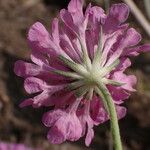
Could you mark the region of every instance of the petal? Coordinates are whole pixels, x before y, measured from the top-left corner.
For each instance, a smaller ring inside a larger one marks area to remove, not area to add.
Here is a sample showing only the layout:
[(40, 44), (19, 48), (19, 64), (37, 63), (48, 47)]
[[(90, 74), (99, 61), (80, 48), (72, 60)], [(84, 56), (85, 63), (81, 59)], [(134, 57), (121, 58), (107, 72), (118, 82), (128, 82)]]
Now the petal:
[(122, 23), (125, 21), (126, 21), (127, 17), (128, 19), (129, 12), (129, 8), (126, 4), (122, 3), (118, 4), (116, 4), (112, 5), (109, 11), (109, 13), (110, 17), (114, 17), (113, 18), (117, 20), (115, 21), (119, 21), (117, 22)]
[(91, 102), (90, 101), (86, 101), (85, 106), (84, 104), (83, 112), (79, 115), (81, 115), (80, 118), (80, 119), (82, 126), (83, 133), (81, 134), (85, 133), (86, 130), (85, 130), (87, 126), (87, 132), (86, 136), (85, 141), (86, 146), (89, 146), (94, 136), (93, 125), (94, 127), (94, 122), (90, 116), (90, 106)]
[(30, 94), (40, 92), (44, 90), (44, 88), (45, 90), (47, 86), (46, 82), (45, 82), (42, 80), (34, 77), (30, 77), (26, 79), (24, 83), (24, 87), (26, 91)]
[(43, 91), (42, 93), (38, 95), (33, 98), (33, 105), (32, 106), (36, 108), (38, 108), (42, 106), (47, 106), (47, 104), (50, 100), (51, 94), (47, 91)]
[[(81, 136), (82, 130), (81, 125), (79, 120), (75, 114), (76, 113), (64, 113), (66, 114), (62, 114), (62, 115), (56, 122), (52, 128), (51, 128), (49, 133), (48, 134), (49, 138), (52, 143), (56, 143), (55, 141), (59, 141), (57, 143), (61, 143), (61, 141), (66, 140), (74, 141), (79, 139)], [(57, 139), (60, 138), (60, 141)], [(54, 134), (56, 135), (52, 135), (52, 133)]]
[(126, 50), (124, 49), (128, 47), (137, 45), (140, 41), (141, 40), (141, 36), (135, 29), (131, 28), (129, 29), (128, 29), (125, 35), (126, 36), (124, 36), (118, 40), (118, 41), (117, 45), (115, 45), (116, 47), (114, 48), (115, 50), (111, 56), (110, 57), (107, 63), (107, 65), (109, 65), (114, 61), (120, 57), (123, 53), (124, 50)]
[(38, 72), (42, 69), (40, 67), (31, 63), (28, 63), (21, 60), (19, 60), (15, 62), (14, 71), (16, 74), (17, 75), (21, 77), (25, 77), (24, 78), (31, 76), (35, 76), (40, 73)]
[(104, 32), (108, 34), (111, 33), (117, 29), (118, 29), (119, 25), (124, 22), (125, 22), (128, 17), (129, 13), (129, 8), (126, 4), (122, 3), (118, 4), (116, 4), (112, 5), (109, 11), (109, 15), (107, 17), (105, 21), (105, 23), (103, 27), (104, 28)]
[(89, 146), (91, 142), (94, 137), (94, 133), (93, 126), (93, 124), (94, 126), (93, 121), (90, 116), (87, 116), (86, 120), (87, 124), (87, 134), (85, 140), (86, 147), (87, 146)]
[[(59, 91), (66, 92), (62, 90), (64, 89), (64, 85), (59, 85), (61, 86), (57, 85), (59, 86), (50, 86), (46, 89), (40, 94), (36, 96), (33, 98), (34, 102), (33, 101), (33, 106), (37, 107), (44, 106), (52, 106), (57, 104), (58, 102), (55, 102), (53, 98), (53, 95), (57, 94), (55, 95), (57, 95)], [(61, 103), (61, 96), (59, 95), (58, 95), (58, 99), (56, 99), (60, 101), (59, 103)]]
[(48, 140), (53, 144), (59, 144), (63, 143), (66, 139), (66, 134), (65, 136), (64, 129), (67, 128), (62, 125), (59, 126), (57, 127), (58, 126), (53, 126), (50, 130), (47, 135)]
[[(50, 72), (53, 70), (51, 67), (44, 65), (41, 67), (42, 66), (38, 66), (34, 64), (25, 62), (21, 60), (18, 61), (16, 61), (14, 66), (14, 70), (15, 74), (21, 77), (25, 78), (35, 76), (42, 79), (47, 82), (50, 83), (54, 84), (54, 83), (56, 84), (65, 83), (69, 81), (71, 79), (67, 78), (63, 77), (64, 76), (57, 75), (53, 73)], [(57, 64), (56, 62), (57, 67), (62, 68), (61, 66), (57, 65)]]
[(66, 55), (67, 53), (69, 57), (76, 62), (81, 62), (80, 55), (78, 55), (78, 54), (74, 48), (71, 41), (70, 40), (68, 36), (64, 33), (64, 34), (61, 35), (61, 40), (60, 45), (62, 48), (66, 53)]
[(28, 36), (29, 43), (31, 46), (32, 47), (40, 47), (38, 46), (45, 48), (49, 48), (50, 46), (50, 42), (49, 44), (50, 40), (50, 36), (48, 32), (45, 28), (40, 22), (35, 22), (37, 23), (33, 24), (29, 31)]
[(56, 40), (53, 40), (51, 36), (45, 28), (40, 22), (36, 22), (38, 23), (33, 24), (29, 31), (28, 36), (28, 40), (30, 45), (32, 49), (42, 53), (45, 54), (49, 54), (54, 57), (56, 57), (60, 55), (66, 56), (67, 58), (67, 56), (60, 48), (55, 41)]
[(82, 132), (81, 136), (84, 136), (86, 132), (86, 122), (84, 114), (81, 110), (81, 112), (78, 111), (77, 114), (81, 124), (82, 128)]
[(133, 86), (136, 84), (137, 80), (135, 76), (133, 75), (127, 75), (122, 72), (123, 71), (117, 71), (119, 72), (115, 72), (113, 76), (113, 80), (114, 80), (121, 83), (126, 83), (120, 87), (122, 88), (129, 91), (135, 91), (135, 89), (133, 89)]
[(19, 106), (21, 108), (29, 106), (33, 104), (33, 99), (29, 98), (30, 99), (27, 99), (20, 103)]
[[(64, 9), (63, 8), (60, 12), (60, 16), (65, 25), (67, 26), (74, 35), (80, 35), (81, 40), (83, 40), (83, 37), (82, 37), (85, 33), (86, 28), (87, 26), (88, 20), (88, 16), (87, 14), (84, 18), (82, 10), (82, 5), (80, 6), (78, 6), (78, 2), (79, 4), (81, 0), (80, 1), (78, 0), (72, 0), (71, 3), (71, 8), (69, 5), (69, 9), (68, 11)], [(76, 9), (75, 10), (73, 4), (75, 3), (76, 6), (76, 3), (78, 8)], [(70, 9), (73, 8), (73, 11)]]
[(88, 24), (86, 32), (86, 43), (90, 58), (93, 59), (96, 48), (97, 44), (98, 46), (99, 36), (100, 28), (102, 20), (107, 16), (104, 14), (104, 10), (100, 7), (97, 6), (91, 7), (91, 4), (89, 4), (88, 8), (86, 10), (85, 15), (88, 16)]
[(92, 60), (93, 60), (95, 51), (96, 47), (95, 49), (96, 45), (97, 47), (98, 39), (95, 33), (95, 32), (96, 31), (88, 30), (86, 32), (86, 43), (89, 55), (89, 56), (91, 59)]
[(127, 111), (125, 107), (120, 106), (116, 105), (116, 112), (117, 110), (118, 119), (122, 119), (126, 114), (126, 110)]
[(145, 52), (150, 52), (150, 44), (143, 44), (145, 45), (141, 45), (133, 48), (128, 48), (124, 51), (122, 55), (125, 56), (136, 56), (140, 54), (138, 53)]
[(97, 6), (91, 7), (90, 4), (85, 13), (87, 15), (89, 15), (89, 22), (88, 22), (91, 28), (99, 28), (99, 26), (101, 23), (102, 19), (106, 18), (106, 16), (103, 9), (100, 7)]
[(53, 124), (54, 126), (54, 124), (59, 118), (65, 114), (65, 112), (59, 109), (51, 111), (50, 111), (44, 114), (42, 120), (43, 124), (47, 127), (51, 127)]
[(128, 29), (126, 34), (124, 38), (122, 39), (121, 43), (120, 43), (122, 48), (127, 47), (134, 46), (138, 44), (141, 40), (141, 35), (133, 28), (129, 28), (131, 29)]
[(74, 33), (75, 35), (75, 32), (78, 32), (78, 28), (74, 25), (73, 20), (71, 15), (67, 10), (63, 9), (60, 11), (60, 16), (62, 20), (66, 26), (66, 27), (70, 29), (70, 31)]
[(111, 85), (108, 86), (109, 91), (111, 94), (113, 98), (115, 104), (121, 104), (123, 101), (124, 100), (129, 98), (130, 94), (122, 88), (120, 87), (109, 86)]
[(82, 132), (82, 127), (80, 122), (75, 113), (74, 113), (70, 114), (70, 115), (67, 125), (67, 140), (74, 141), (78, 140), (81, 136)]
[(55, 105), (57, 108), (60, 108), (70, 104), (74, 101), (75, 97), (74, 99), (74, 93), (69, 92), (71, 93), (69, 93), (65, 91), (61, 90), (63, 91), (58, 92), (57, 94), (53, 94), (50, 99), (51, 100), (47, 101), (46, 105), (49, 106)]
[(121, 71), (125, 71), (127, 68), (131, 66), (131, 62), (129, 58), (123, 57), (121, 58), (120, 59), (120, 63), (115, 70), (116, 71), (117, 70)]
[[(55, 73), (51, 73), (52, 69), (53, 70), (52, 68), (47, 66), (47, 68), (44, 64), (41, 68), (41, 66), (38, 66), (34, 64), (25, 62), (21, 60), (17, 61), (16, 61), (14, 66), (14, 70), (15, 74), (21, 77), (25, 78), (35, 76), (44, 80), (50, 83), (60, 84), (61, 83), (65, 83), (69, 80), (71, 79), (67, 78), (66, 78), (62, 76), (54, 74)], [(58, 67), (62, 68), (61, 66)]]
[(83, 7), (83, 5), (84, 1), (82, 0), (71, 0), (68, 6), (68, 11), (72, 13), (75, 13), (79, 11), (81, 14)]
[(68, 6), (68, 11), (71, 15), (72, 16), (73, 22), (75, 25), (79, 25), (83, 20), (83, 12), (82, 8), (83, 10), (83, 5), (84, 1), (82, 0), (71, 0)]
[(103, 62), (103, 66), (108, 58), (109, 57), (111, 57), (107, 54), (111, 53), (115, 53), (111, 50), (113, 49), (113, 45), (117, 42), (120, 37), (124, 32), (125, 29), (122, 29), (118, 30), (113, 33), (109, 35), (109, 38), (108, 36), (104, 42), (103, 40), (104, 44), (102, 56), (102, 58), (101, 62)]
[(46, 58), (46, 53), (45, 55), (38, 51), (34, 50), (32, 50), (31, 56), (30, 56), (32, 61), (36, 64), (40, 66), (43, 66), (43, 64), (49, 64), (49, 61), (47, 57)]
[(150, 44), (145, 44), (140, 46), (139, 45), (138, 50), (135, 51), (140, 52), (150, 52)]
[(94, 122), (95, 125), (99, 125), (99, 124), (103, 123), (108, 120), (108, 114), (102, 104), (100, 103), (101, 101), (99, 97), (94, 97), (92, 101), (91, 102), (91, 117)]
[(59, 37), (59, 26), (58, 22), (59, 22), (57, 18), (54, 18), (52, 24), (52, 31), (51, 29), (52, 33), (52, 37), (56, 44), (59, 45), (60, 40)]
[(86, 146), (89, 146), (90, 145), (92, 140), (94, 137), (94, 132), (92, 128), (90, 129), (88, 129), (88, 130), (85, 141)]

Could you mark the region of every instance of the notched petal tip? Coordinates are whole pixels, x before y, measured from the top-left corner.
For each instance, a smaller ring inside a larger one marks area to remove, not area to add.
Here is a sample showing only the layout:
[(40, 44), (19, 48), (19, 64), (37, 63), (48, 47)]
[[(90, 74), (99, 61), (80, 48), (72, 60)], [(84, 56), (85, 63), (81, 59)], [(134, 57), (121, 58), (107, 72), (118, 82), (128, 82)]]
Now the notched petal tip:
[(122, 22), (126, 21), (127, 17), (128, 19), (129, 13), (129, 9), (128, 5), (127, 5), (124, 3), (121, 3), (117, 4), (113, 4), (111, 7), (109, 12), (110, 16), (112, 16), (117, 19), (120, 23), (124, 23)]
[(27, 99), (25, 100), (19, 104), (20, 109), (21, 108), (29, 106), (33, 104), (33, 99)]
[(53, 144), (59, 144), (63, 143), (66, 139), (65, 135), (62, 133), (64, 132), (62, 132), (55, 126), (51, 128), (47, 135), (47, 139)]
[(116, 105), (116, 108), (118, 119), (123, 119), (121, 118), (125, 117), (127, 110), (126, 108), (118, 105)]
[(28, 77), (30, 78), (26, 78), (24, 83), (24, 87), (27, 93), (31, 94), (39, 92), (42, 92), (44, 90), (44, 86), (47, 84), (42, 80), (34, 77)]
[(21, 60), (19, 60), (15, 62), (14, 67), (14, 72), (17, 76), (21, 76), (20, 67), (23, 65), (21, 65), (23, 61)]
[(141, 34), (137, 32), (134, 28), (129, 28), (131, 29), (128, 29), (126, 37), (127, 36), (128, 37), (127, 40), (128, 41), (127, 46), (134, 46), (138, 44), (141, 40), (142, 39)]
[(42, 118), (42, 120), (43, 124), (47, 127), (51, 127), (64, 113), (65, 112), (59, 109), (58, 110), (50, 111), (44, 114)]
[(14, 67), (14, 71), (16, 75), (24, 78), (31, 76), (34, 76), (38, 74), (39, 73), (40, 67), (34, 64), (23, 61), (22, 60), (18, 60), (17, 62), (16, 60)]
[(68, 11), (70, 12), (74, 12), (74, 13), (78, 11), (82, 11), (83, 6), (84, 2), (84, 0), (71, 0), (68, 6)]
[(93, 138), (94, 138), (94, 133), (93, 129), (90, 129), (87, 134), (86, 136), (85, 143), (86, 146), (89, 147), (91, 143)]
[(45, 31), (47, 33), (45, 28), (42, 23), (38, 22), (34, 23), (30, 28), (28, 34), (28, 40), (33, 41), (37, 41), (39, 37), (44, 35)]
[(143, 52), (150, 52), (150, 44), (145, 44), (144, 45), (140, 45), (138, 48), (137, 46), (137, 50), (135, 47), (135, 49), (138, 53)]
[(33, 24), (29, 30), (28, 35), (28, 42), (32, 49), (38, 49), (49, 48), (51, 40), (50, 42), (50, 35), (48, 31), (46, 29), (40, 22), (35, 22), (37, 23)]

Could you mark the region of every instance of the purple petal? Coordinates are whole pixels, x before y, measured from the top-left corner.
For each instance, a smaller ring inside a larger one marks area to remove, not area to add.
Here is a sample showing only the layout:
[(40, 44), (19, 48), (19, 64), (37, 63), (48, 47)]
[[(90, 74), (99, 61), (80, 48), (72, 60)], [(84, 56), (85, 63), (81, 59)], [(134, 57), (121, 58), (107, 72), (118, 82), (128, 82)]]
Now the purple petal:
[(125, 56), (136, 56), (140, 54), (138, 53), (145, 52), (150, 52), (150, 44), (143, 44), (145, 45), (141, 45), (133, 48), (128, 48), (124, 51), (122, 55)]
[(81, 124), (79, 120), (75, 114), (76, 113), (74, 113), (69, 116), (71, 117), (67, 119), (70, 119), (68, 120), (67, 129), (67, 140), (74, 141), (78, 140), (81, 136), (82, 132), (82, 128)]
[(91, 28), (99, 28), (100, 22), (101, 24), (102, 19), (105, 19), (106, 17), (106, 16), (103, 9), (100, 7), (97, 6), (91, 7), (90, 4), (85, 13), (87, 15), (89, 15), (89, 24)]
[(92, 128), (90, 129), (88, 129), (88, 130), (85, 141), (86, 146), (89, 146), (90, 145), (92, 140), (94, 137), (94, 132)]
[(43, 91), (42, 93), (38, 95), (33, 98), (33, 105), (32, 106), (37, 108), (43, 106), (47, 106), (48, 101), (50, 101), (51, 94), (47, 91)]
[(104, 45), (102, 56), (102, 61), (103, 65), (104, 65), (109, 56), (107, 55), (110, 53), (111, 53), (112, 48), (115, 43), (117, 42), (120, 37), (124, 32), (125, 29), (120, 29), (122, 30), (117, 30), (117, 31), (110, 35), (109, 34), (109, 38), (108, 36), (105, 41), (103, 42), (105, 42)]
[(122, 39), (121, 43), (122, 45), (121, 46), (122, 48), (126, 47), (133, 46), (137, 45), (141, 40), (141, 35), (133, 28), (129, 28), (131, 29), (128, 29), (126, 34), (124, 38)]
[(63, 8), (60, 12), (60, 16), (62, 20), (67, 27), (68, 28), (72, 31), (73, 31), (74, 34), (75, 30), (77, 33), (78, 29), (75, 25), (74, 25), (71, 14), (66, 10), (64, 9)]
[(83, 5), (84, 1), (82, 0), (71, 0), (68, 6), (68, 11), (72, 13), (75, 13), (79, 11), (81, 14), (83, 7)]
[(31, 94), (43, 91), (45, 88), (46, 90), (47, 85), (46, 82), (45, 82), (42, 80), (34, 77), (30, 77), (26, 79), (24, 83), (24, 87), (26, 91), (30, 94)]
[(129, 98), (130, 94), (126, 91), (120, 87), (110, 86), (108, 86), (109, 91), (111, 94), (113, 98), (114, 102), (114, 103), (119, 104), (123, 103), (123, 100), (125, 100)]
[[(53, 144), (59, 144), (63, 143), (66, 139), (66, 136), (64, 132), (66, 132), (62, 129), (65, 129), (65, 126), (61, 125), (61, 126), (56, 127), (58, 126), (53, 126), (50, 130), (47, 135), (48, 140)], [(62, 128), (57, 128), (60, 127)]]
[(32, 50), (31, 56), (30, 56), (32, 61), (36, 64), (40, 66), (43, 66), (45, 64), (49, 64), (49, 61), (47, 57), (46, 58), (46, 54), (45, 56), (40, 52), (36, 50)]
[(80, 59), (81, 53), (79, 56), (78, 54), (74, 48), (68, 36), (64, 33), (64, 34), (61, 35), (61, 40), (60, 44), (62, 48), (71, 59), (77, 62), (81, 62), (81, 57)]
[(83, 20), (83, 9), (82, 11), (83, 7), (83, 2), (85, 1), (81, 0), (71, 0), (68, 6), (68, 11), (71, 15), (73, 20), (73, 22), (75, 25), (79, 25)]
[(131, 62), (129, 58), (123, 57), (120, 59), (120, 63), (115, 70), (116, 71), (117, 70), (121, 71), (125, 71), (127, 68), (131, 66)]
[(116, 105), (116, 112), (117, 110), (118, 119), (122, 119), (126, 114), (126, 110), (127, 111), (125, 107), (120, 106)]
[(123, 53), (123, 51), (125, 48), (137, 45), (140, 41), (141, 40), (141, 36), (135, 29), (131, 28), (129, 30), (128, 28), (126, 35), (121, 38), (120, 39), (117, 44), (114, 52), (110, 57), (107, 63), (107, 65), (109, 65), (114, 61), (120, 57)]
[(25, 107), (30, 106), (33, 104), (33, 99), (29, 98), (30, 99), (27, 99), (20, 103), (19, 106), (21, 108)]
[(104, 107), (100, 102), (101, 101), (100, 98), (96, 97), (95, 96), (91, 102), (91, 117), (94, 122), (95, 125), (99, 125), (99, 124), (103, 123), (108, 120), (108, 114)]
[(28, 36), (29, 43), (30, 43), (32, 47), (38, 46), (46, 48), (49, 48), (50, 46), (50, 36), (48, 32), (45, 28), (40, 22), (35, 22), (37, 23), (33, 24), (29, 31)]
[(116, 4), (112, 5), (109, 11), (109, 14), (107, 18), (106, 19), (104, 26), (104, 32), (107, 33), (111, 33), (117, 29), (121, 23), (123, 23), (128, 18), (129, 12), (129, 8), (126, 4), (122, 3), (118, 4)]
[(59, 45), (60, 40), (59, 37), (59, 26), (58, 22), (59, 22), (57, 18), (54, 18), (52, 24), (52, 37), (56, 44)]
[[(48, 134), (48, 139), (53, 143), (60, 143), (64, 141), (64, 140), (68, 140), (73, 141), (78, 140), (81, 136), (82, 130), (81, 125), (79, 120), (75, 114), (76, 113), (70, 113), (66, 114), (64, 113), (56, 122), (52, 128), (50, 130)], [(60, 141), (59, 139), (60, 137)]]
[(65, 112), (59, 109), (51, 111), (50, 111), (44, 114), (42, 120), (43, 124), (47, 127), (51, 127), (53, 124), (54, 126), (54, 124), (59, 118), (65, 114)]
[(67, 56), (60, 48), (55, 41), (55, 39), (53, 42), (52, 38), (48, 32), (43, 25), (39, 22), (38, 22), (33, 25), (32, 26), (29, 31), (28, 35), (28, 39), (29, 43), (33, 50), (35, 50), (42, 53), (49, 54), (56, 57), (60, 55), (63, 55), (67, 57)]
[(85, 139), (85, 143), (87, 147), (88, 146), (90, 145), (93, 138), (94, 138), (94, 135), (93, 124), (94, 126), (93, 121), (90, 116), (87, 116), (86, 120), (87, 122), (87, 134)]
[(118, 4), (115, 4), (111, 6), (109, 13), (110, 17), (112, 17), (116, 19), (119, 23), (121, 23), (125, 22), (128, 17), (129, 13), (129, 8), (126, 4), (122, 3)]
[(128, 75), (128, 76), (123, 73), (122, 71), (117, 71), (119, 72), (115, 72), (113, 76), (113, 80), (114, 80), (121, 83), (126, 83), (120, 87), (124, 88), (123, 89), (130, 91), (135, 91), (135, 89), (133, 89), (133, 86), (136, 84), (137, 80), (135, 76), (133, 75)]
[(21, 60), (17, 60), (19, 61), (16, 61), (14, 68), (14, 73), (15, 71), (16, 75), (26, 78), (26, 77), (35, 76), (38, 74), (40, 73), (38, 72), (42, 69), (40, 67), (31, 63), (28, 63)]

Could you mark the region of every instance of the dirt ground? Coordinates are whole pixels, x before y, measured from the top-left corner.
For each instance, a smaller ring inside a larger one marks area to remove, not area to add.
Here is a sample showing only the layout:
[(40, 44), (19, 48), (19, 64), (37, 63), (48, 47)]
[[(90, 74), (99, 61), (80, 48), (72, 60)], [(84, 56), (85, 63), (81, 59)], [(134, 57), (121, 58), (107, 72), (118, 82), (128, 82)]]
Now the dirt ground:
[[(26, 35), (29, 28), (34, 22), (39, 21), (46, 25), (48, 29), (52, 18), (57, 15), (60, 9), (67, 6), (68, 0), (0, 0), (0, 140), (10, 142), (22, 142), (33, 147), (40, 147), (44, 150), (108, 150), (112, 143), (109, 130), (109, 122), (106, 123), (95, 128), (95, 137), (90, 147), (86, 148), (84, 145), (84, 139), (74, 143), (65, 143), (61, 145), (51, 145), (46, 139), (46, 130), (42, 124), (41, 121), (42, 112), (45, 111), (45, 108), (36, 109), (28, 108), (20, 109), (18, 106), (22, 99), (28, 97), (23, 88), (23, 80), (14, 74), (13, 69), (14, 62), (19, 59), (29, 60), (30, 50), (27, 44)], [(143, 54), (132, 60), (133, 64), (132, 67), (127, 71), (136, 75), (138, 79), (137, 90), (124, 105), (128, 108), (128, 115), (120, 121), (120, 127), (124, 150), (150, 150), (150, 54)], [(142, 35), (143, 37), (142, 43), (148, 43), (150, 40), (142, 28), (131, 14), (128, 20)], [(137, 4), (144, 13), (143, 0), (136, 0)], [(103, 2), (100, 0), (94, 3), (100, 4), (104, 6)], [(121, 2), (121, 0), (112, 0), (112, 3), (117, 2)]]

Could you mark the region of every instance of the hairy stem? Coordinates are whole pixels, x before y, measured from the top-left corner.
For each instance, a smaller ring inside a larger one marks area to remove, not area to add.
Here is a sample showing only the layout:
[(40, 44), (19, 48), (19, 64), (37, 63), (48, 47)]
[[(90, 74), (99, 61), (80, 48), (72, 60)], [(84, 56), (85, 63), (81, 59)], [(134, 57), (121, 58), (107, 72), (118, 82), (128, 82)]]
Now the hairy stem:
[(101, 84), (100, 83), (98, 87), (101, 92), (100, 97), (102, 93), (102, 97), (105, 102), (106, 101), (108, 113), (109, 113), (111, 125), (111, 130), (113, 139), (114, 145), (115, 150), (122, 150), (122, 146), (121, 141), (120, 132), (118, 122), (117, 114), (116, 110), (115, 105), (111, 96), (108, 90), (105, 85)]

